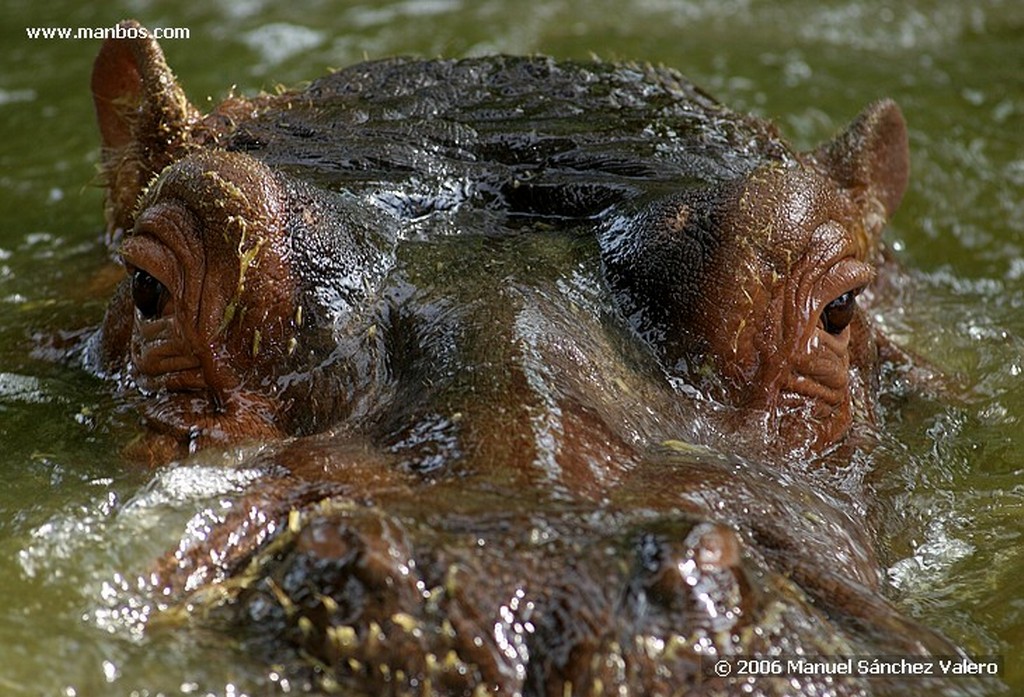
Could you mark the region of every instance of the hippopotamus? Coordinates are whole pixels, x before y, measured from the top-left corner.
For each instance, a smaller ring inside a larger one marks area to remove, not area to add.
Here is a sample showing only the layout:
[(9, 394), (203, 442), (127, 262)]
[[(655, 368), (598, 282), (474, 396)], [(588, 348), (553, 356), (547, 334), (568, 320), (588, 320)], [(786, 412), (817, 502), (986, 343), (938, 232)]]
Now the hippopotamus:
[[(106, 230), (126, 273), (86, 351), (88, 364), (140, 410), (144, 435), (129, 450), (157, 463), (181, 462), (198, 450), (241, 447), (247, 467), (260, 474), (211, 531), (154, 561), (154, 598), (206, 618), (298, 685), (349, 694), (857, 694), (901, 686), (899, 677), (731, 674), (714, 662), (736, 656), (958, 654), (951, 642), (900, 613), (884, 596), (884, 575), (859, 492), (837, 485), (860, 477), (877, 419), (875, 398), (884, 365), (914, 369), (913, 360), (878, 331), (862, 304), (876, 300), (876, 275), (893, 267), (880, 237), (908, 183), (908, 138), (901, 110), (889, 99), (871, 104), (832, 140), (808, 152), (792, 148), (769, 121), (732, 112), (673, 70), (641, 64), (503, 56), (452, 60), (386, 59), (337, 70), (293, 92), (228, 97), (204, 114), (189, 101), (153, 39), (107, 40), (95, 61), (92, 86), (101, 137)], [(943, 690), (943, 682), (916, 679), (915, 688)]]

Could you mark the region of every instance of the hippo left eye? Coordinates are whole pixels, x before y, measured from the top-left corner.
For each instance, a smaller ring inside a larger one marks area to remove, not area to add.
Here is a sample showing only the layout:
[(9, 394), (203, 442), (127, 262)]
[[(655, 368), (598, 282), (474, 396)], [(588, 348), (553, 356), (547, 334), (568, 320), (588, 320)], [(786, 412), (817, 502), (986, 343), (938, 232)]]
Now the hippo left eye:
[(821, 320), (824, 330), (830, 334), (838, 336), (853, 320), (857, 306), (856, 299), (861, 289), (855, 289), (844, 293), (827, 304), (821, 314)]
[(154, 319), (162, 315), (170, 296), (166, 287), (152, 276), (141, 269), (136, 269), (132, 276), (132, 295), (135, 306), (143, 318), (149, 320)]

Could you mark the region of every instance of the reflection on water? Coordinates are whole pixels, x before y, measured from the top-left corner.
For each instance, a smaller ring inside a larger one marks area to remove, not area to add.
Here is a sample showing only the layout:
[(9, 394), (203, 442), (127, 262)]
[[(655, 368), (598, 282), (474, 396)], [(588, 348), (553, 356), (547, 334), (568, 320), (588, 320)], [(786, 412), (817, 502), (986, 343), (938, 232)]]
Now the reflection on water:
[[(636, 58), (676, 66), (729, 104), (776, 117), (787, 134), (804, 147), (822, 140), (869, 101), (885, 94), (900, 101), (912, 129), (912, 188), (888, 235), (914, 281), (895, 291), (902, 304), (878, 318), (896, 338), (954, 375), (956, 402), (901, 394), (897, 375), (889, 400), (886, 443), (871, 485), (878, 495), (869, 512), (879, 529), (893, 597), (911, 614), (977, 652), (1019, 656), (1024, 649), (1024, 489), (1019, 424), (1024, 411), (1020, 381), (1024, 346), (1024, 137), (1016, 126), (1024, 115), (1024, 6), (1011, 0), (921, 0), (884, 7), (865, 2), (635, 1), (623, 12), (621, 2), (570, 0), (524, 3), (433, 1), (272, 7), (262, 2), (223, 2), (184, 11), (172, 3), (112, 3), (91, 8), (60, 0), (44, 15), (36, 3), (6, 9), (11, 36), (0, 49), (0, 110), (7, 135), (0, 152), (0, 367), (0, 429), (6, 485), (0, 493), (0, 578), (7, 602), (0, 616), (0, 687), (7, 694), (181, 694), (261, 692), (280, 678), (246, 669), (245, 658), (196, 632), (140, 631), (155, 602), (145, 593), (148, 564), (161, 553), (201, 534), (222, 514), (221, 501), (247, 482), (243, 451), (154, 475), (127, 469), (116, 454), (133, 433), (133, 417), (110, 399), (97, 381), (38, 357), (61, 331), (98, 323), (111, 284), (100, 239), (101, 207), (93, 181), (98, 148), (88, 95), (89, 66), (96, 42), (27, 40), (15, 34), (24, 25), (106, 26), (125, 16), (192, 30), (192, 39), (165, 44), (169, 58), (196, 103), (235, 84), (244, 92), (314, 77), (326, 67), (394, 53), (459, 56), (492, 52), (545, 52), (564, 57)], [(1008, 661), (1007, 681), (1024, 689), (1024, 670)]]

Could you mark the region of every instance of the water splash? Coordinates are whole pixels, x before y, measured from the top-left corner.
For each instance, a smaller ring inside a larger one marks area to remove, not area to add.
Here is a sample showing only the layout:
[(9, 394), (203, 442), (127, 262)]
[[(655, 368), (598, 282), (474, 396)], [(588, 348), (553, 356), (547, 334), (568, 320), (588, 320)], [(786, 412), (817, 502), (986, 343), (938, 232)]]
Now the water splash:
[[(142, 639), (148, 620), (158, 608), (151, 593), (157, 581), (151, 570), (152, 563), (164, 550), (180, 545), (187, 546), (202, 539), (214, 525), (221, 522), (234, 497), (260, 475), (259, 471), (226, 467), (222, 464), (195, 463), (168, 468), (161, 472), (145, 487), (122, 503), (110, 479), (92, 481), (101, 492), (67, 512), (57, 514), (31, 532), (28, 543), (17, 555), (21, 571), (26, 578), (46, 585), (65, 584), (76, 589), (82, 598), (94, 605), (82, 611), (84, 619), (99, 630), (136, 641)], [(229, 460), (246, 457), (243, 451), (225, 454), (221, 459)]]
[(893, 586), (902, 592), (915, 595), (927, 594), (930, 590), (943, 585), (948, 581), (956, 564), (972, 555), (976, 548), (970, 543), (951, 535), (948, 530), (949, 520), (942, 518), (938, 518), (930, 523), (926, 531), (925, 541), (916, 547), (911, 556), (898, 560), (888, 570), (888, 575)]

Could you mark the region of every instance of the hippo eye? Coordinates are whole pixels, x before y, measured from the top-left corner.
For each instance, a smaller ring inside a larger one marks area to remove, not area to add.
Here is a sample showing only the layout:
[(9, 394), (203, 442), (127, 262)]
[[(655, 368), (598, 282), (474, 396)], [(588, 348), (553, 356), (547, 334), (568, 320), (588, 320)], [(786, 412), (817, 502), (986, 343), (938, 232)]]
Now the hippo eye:
[(821, 314), (821, 319), (824, 330), (833, 335), (838, 335), (850, 324), (854, 317), (857, 306), (856, 298), (861, 289), (856, 289), (844, 293), (827, 304)]
[(148, 273), (137, 268), (132, 275), (132, 295), (134, 304), (144, 319), (150, 320), (161, 316), (170, 297), (167, 288)]

